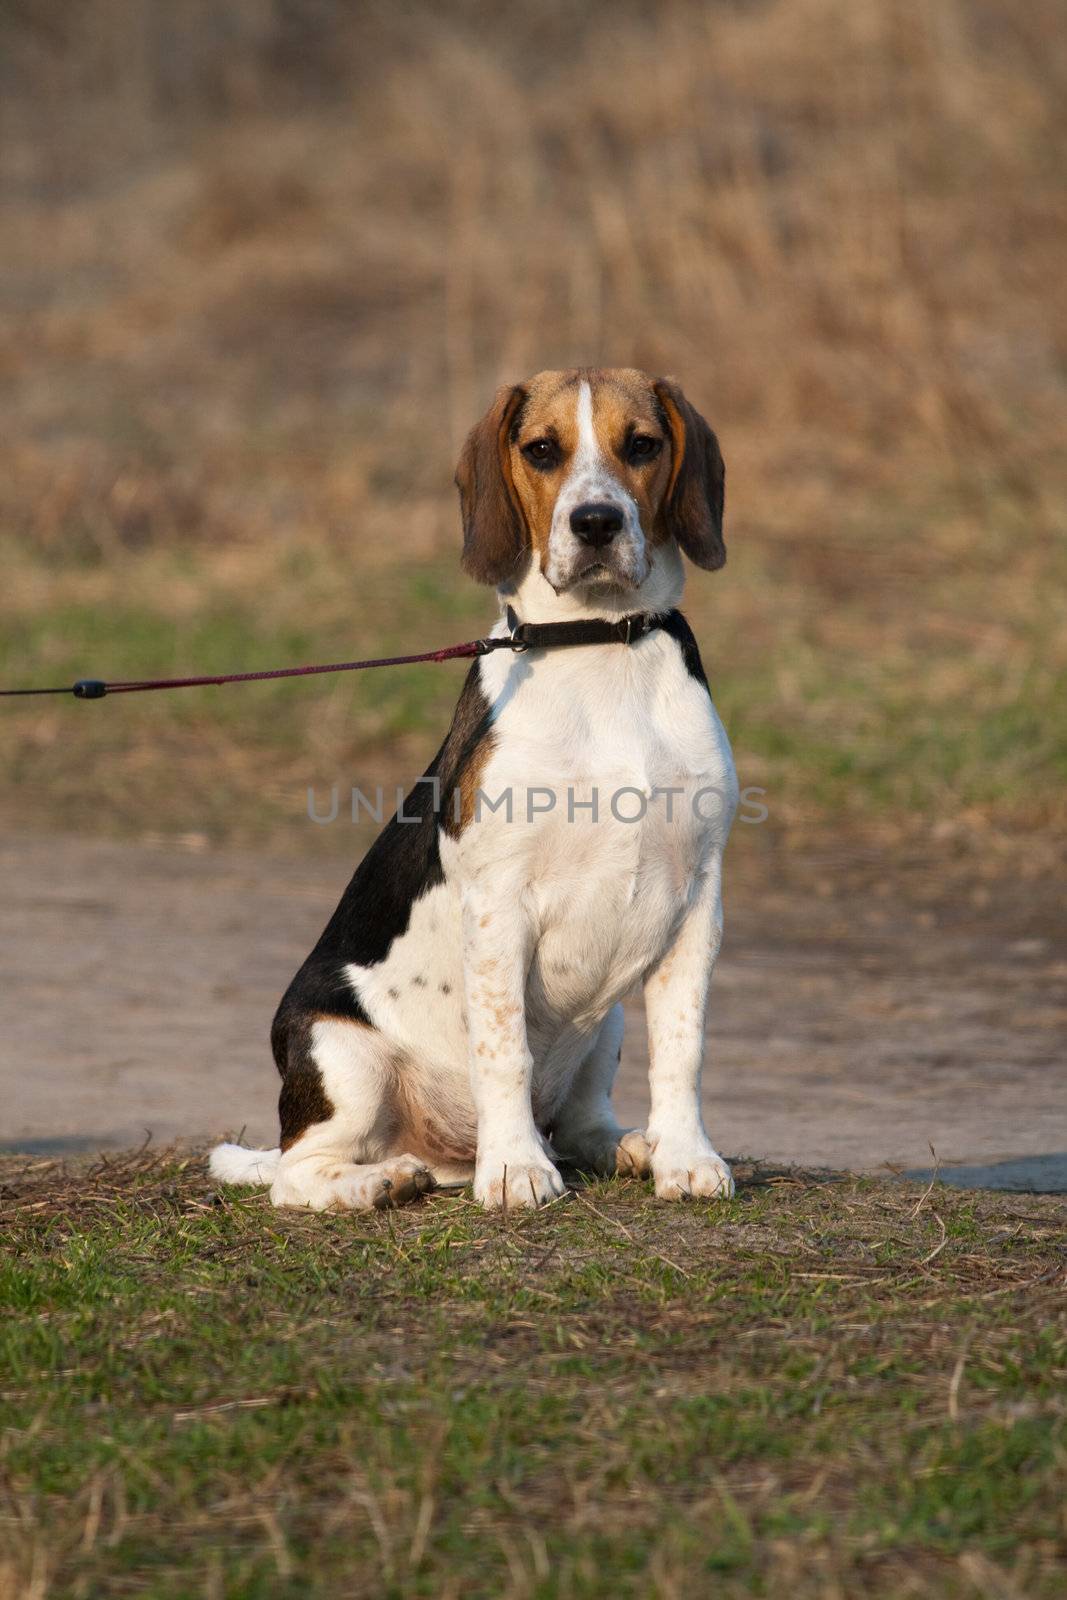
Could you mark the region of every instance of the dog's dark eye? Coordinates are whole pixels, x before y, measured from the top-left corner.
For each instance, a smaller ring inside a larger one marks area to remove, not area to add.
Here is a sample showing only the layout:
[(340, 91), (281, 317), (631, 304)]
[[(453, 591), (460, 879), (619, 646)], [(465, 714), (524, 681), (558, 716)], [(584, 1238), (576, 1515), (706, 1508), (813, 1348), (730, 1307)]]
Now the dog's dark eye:
[(652, 436), (638, 433), (633, 436), (630, 441), (627, 454), (630, 463), (647, 463), (657, 456), (662, 446), (662, 441)]
[(529, 442), (522, 447), (522, 452), (528, 461), (537, 468), (547, 469), (556, 465), (558, 458), (558, 448), (554, 441), (548, 438), (539, 438)]

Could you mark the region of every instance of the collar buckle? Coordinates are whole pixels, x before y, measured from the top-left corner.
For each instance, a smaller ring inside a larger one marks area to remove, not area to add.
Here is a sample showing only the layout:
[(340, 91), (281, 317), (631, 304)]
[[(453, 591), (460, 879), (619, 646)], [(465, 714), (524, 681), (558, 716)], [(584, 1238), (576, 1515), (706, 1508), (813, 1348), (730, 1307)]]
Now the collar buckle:
[(515, 653), (524, 653), (529, 650), (530, 646), (528, 642), (518, 638), (519, 631), (523, 626), (513, 608), (509, 604), (506, 609), (506, 621), (509, 631), (508, 643)]

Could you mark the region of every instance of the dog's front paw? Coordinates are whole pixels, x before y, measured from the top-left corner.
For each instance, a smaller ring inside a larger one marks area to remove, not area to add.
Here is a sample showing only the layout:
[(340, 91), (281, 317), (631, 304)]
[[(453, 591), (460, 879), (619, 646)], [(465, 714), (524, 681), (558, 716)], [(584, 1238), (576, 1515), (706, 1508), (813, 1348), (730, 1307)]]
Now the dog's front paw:
[(533, 1209), (547, 1204), (565, 1192), (565, 1185), (556, 1167), (539, 1154), (519, 1152), (510, 1160), (496, 1155), (478, 1159), (476, 1167), (473, 1196), (488, 1210)]
[(558, 1129), (554, 1134), (560, 1156), (567, 1163), (581, 1170), (608, 1177), (616, 1175), (647, 1177), (650, 1170), (650, 1150), (642, 1130), (623, 1130), (614, 1126), (574, 1130), (568, 1133)]
[(656, 1197), (670, 1200), (697, 1198), (731, 1198), (735, 1191), (733, 1178), (728, 1164), (712, 1149), (695, 1152), (672, 1150), (661, 1145), (653, 1150), (651, 1165)]
[(615, 1149), (615, 1171), (621, 1176), (649, 1177), (651, 1169), (651, 1151), (643, 1130), (634, 1129), (626, 1132), (619, 1141)]

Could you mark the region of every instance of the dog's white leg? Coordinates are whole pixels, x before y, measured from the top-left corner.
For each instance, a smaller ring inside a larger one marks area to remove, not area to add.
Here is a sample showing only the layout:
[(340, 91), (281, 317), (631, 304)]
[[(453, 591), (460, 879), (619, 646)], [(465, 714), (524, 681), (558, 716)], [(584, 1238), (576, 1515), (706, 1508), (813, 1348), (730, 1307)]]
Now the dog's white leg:
[(406, 1203), (432, 1187), (433, 1180), (424, 1162), (409, 1154), (390, 1154), (390, 1132), (393, 1119), (390, 1051), (379, 1033), (365, 1024), (338, 1018), (298, 1019), (291, 1029), (281, 1100), (283, 1146), (270, 1193), (275, 1206), (317, 1210), (379, 1209)]
[(577, 1167), (604, 1175), (613, 1174), (647, 1176), (650, 1169), (648, 1148), (643, 1131), (623, 1129), (617, 1122), (611, 1102), (612, 1088), (620, 1057), (624, 1027), (623, 1007), (617, 1003), (602, 1022), (591, 1049), (581, 1064), (553, 1129), (553, 1144), (559, 1155)]
[(463, 952), (471, 1083), (478, 1123), (474, 1194), (489, 1209), (538, 1207), (564, 1192), (565, 1187), (534, 1122), (531, 1099), (533, 1066), (525, 1023), (525, 988), (530, 956), (530, 936), (521, 909), (499, 893), (468, 888), (463, 895)]
[(647, 1135), (656, 1192), (661, 1198), (676, 1199), (691, 1196), (731, 1196), (734, 1188), (730, 1171), (709, 1140), (703, 1125), (700, 1094), (706, 1009), (711, 976), (722, 938), (721, 885), (721, 855), (717, 854), (708, 865), (679, 934), (664, 958), (646, 976), (644, 988), (649, 1035), (651, 1109)]

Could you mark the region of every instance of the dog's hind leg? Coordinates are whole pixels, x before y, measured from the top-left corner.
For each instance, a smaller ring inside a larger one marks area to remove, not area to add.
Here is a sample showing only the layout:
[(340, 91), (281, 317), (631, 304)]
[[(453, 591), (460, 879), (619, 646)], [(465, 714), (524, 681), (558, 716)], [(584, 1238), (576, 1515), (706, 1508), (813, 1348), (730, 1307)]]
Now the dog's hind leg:
[(589, 1051), (579, 1067), (552, 1129), (552, 1142), (561, 1160), (579, 1168), (606, 1176), (611, 1174), (648, 1176), (650, 1152), (641, 1131), (622, 1129), (616, 1119), (610, 1097), (620, 1057), (624, 1027), (623, 1008), (619, 1003), (605, 1017)]
[(414, 1200), (434, 1182), (424, 1162), (408, 1154), (394, 1154), (394, 1072), (389, 1046), (377, 1030), (363, 1022), (337, 1017), (306, 1017), (291, 1018), (287, 1031), (279, 1109), (281, 1128), (281, 1152), (270, 1193), (274, 1205), (315, 1209), (381, 1209)]

